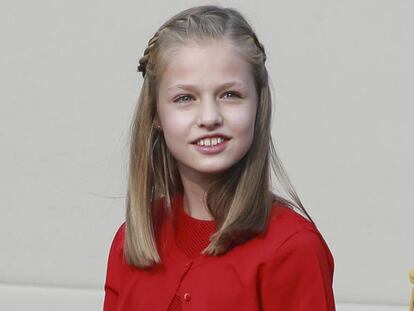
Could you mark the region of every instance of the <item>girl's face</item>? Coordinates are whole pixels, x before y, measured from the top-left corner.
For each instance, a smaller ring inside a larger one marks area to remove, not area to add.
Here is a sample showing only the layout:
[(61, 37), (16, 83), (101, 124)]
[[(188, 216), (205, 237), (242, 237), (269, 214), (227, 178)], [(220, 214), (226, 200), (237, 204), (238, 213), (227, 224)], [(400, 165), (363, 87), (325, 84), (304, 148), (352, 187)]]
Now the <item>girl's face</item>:
[[(250, 66), (226, 39), (216, 40), (211, 39), (201, 45), (196, 43), (189, 43), (177, 48), (171, 56), (162, 75), (159, 86), (157, 108), (159, 121), (161, 125), (167, 146), (176, 161), (181, 177), (193, 180), (203, 180), (228, 169), (238, 162), (247, 152), (251, 146), (254, 134), (254, 127), (258, 98)], [(202, 137), (211, 137), (206, 140)]]

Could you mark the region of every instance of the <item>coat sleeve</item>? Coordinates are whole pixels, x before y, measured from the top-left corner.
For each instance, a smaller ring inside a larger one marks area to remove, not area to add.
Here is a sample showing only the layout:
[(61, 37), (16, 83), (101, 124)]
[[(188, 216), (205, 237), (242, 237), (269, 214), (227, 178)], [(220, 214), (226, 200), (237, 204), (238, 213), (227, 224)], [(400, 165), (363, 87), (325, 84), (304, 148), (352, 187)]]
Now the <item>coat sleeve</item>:
[(107, 263), (106, 279), (104, 287), (105, 293), (103, 308), (104, 311), (113, 311), (117, 310), (117, 303), (120, 287), (120, 273), (121, 267), (123, 260), (123, 250), (124, 230), (125, 224), (122, 224), (116, 233), (113, 239), (109, 252)]
[(318, 231), (311, 229), (304, 229), (294, 234), (285, 241), (277, 250), (274, 257), (264, 265), (262, 273), (261, 298), (262, 311), (278, 310), (291, 311), (307, 311), (311, 310), (324, 311), (335, 311), (335, 305), (332, 285), (333, 281), (334, 265), (334, 261), (331, 253), (327, 245)]

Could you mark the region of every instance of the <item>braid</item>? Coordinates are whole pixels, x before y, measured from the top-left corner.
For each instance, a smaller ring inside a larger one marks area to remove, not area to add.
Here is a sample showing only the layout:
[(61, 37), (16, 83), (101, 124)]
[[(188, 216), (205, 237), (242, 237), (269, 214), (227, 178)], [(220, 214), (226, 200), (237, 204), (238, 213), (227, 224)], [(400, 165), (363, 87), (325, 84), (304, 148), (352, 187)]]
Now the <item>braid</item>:
[(254, 41), (256, 45), (260, 50), (262, 52), (263, 58), (263, 62), (264, 64), (267, 58), (265, 51), (265, 50), (264, 46), (260, 43), (255, 33), (252, 33), (252, 36)]
[[(142, 76), (145, 77), (147, 71), (147, 67), (150, 62), (150, 58), (159, 38), (161, 33), (165, 28), (162, 29), (158, 30), (154, 35), (148, 42), (147, 48), (145, 49), (144, 54), (145, 55), (140, 58), (139, 63), (137, 70), (138, 72), (142, 72)], [(255, 33), (252, 33), (252, 38), (254, 42), (257, 47), (262, 53), (263, 58), (263, 62), (264, 64), (267, 58), (264, 47), (260, 42), (257, 37)]]
[(161, 31), (157, 31), (157, 33), (148, 41), (148, 45), (144, 52), (144, 56), (140, 58), (138, 68), (137, 66), (137, 71), (140, 72), (142, 72), (142, 75), (144, 78), (147, 71), (147, 66), (149, 62), (150, 58), (151, 52), (154, 48), (158, 40)]

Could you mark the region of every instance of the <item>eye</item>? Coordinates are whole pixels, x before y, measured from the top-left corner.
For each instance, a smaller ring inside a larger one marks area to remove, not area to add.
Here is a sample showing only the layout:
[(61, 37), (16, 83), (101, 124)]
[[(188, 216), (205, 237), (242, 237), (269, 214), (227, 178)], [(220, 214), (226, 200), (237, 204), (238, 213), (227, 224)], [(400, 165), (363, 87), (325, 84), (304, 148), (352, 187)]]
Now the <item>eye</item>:
[(188, 95), (184, 95), (177, 97), (174, 101), (174, 102), (183, 103), (181, 102), (186, 102), (192, 99), (192, 96)]
[(239, 98), (242, 96), (237, 92), (233, 91), (229, 91), (224, 93), (224, 97), (229, 98)]

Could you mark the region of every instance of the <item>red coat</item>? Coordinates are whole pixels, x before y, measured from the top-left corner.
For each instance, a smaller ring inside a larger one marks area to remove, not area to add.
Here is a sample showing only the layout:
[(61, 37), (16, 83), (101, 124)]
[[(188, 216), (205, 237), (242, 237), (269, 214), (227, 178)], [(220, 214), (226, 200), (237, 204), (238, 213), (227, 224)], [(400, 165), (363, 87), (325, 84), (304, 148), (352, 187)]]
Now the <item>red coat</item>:
[(231, 250), (223, 256), (213, 257), (202, 255), (190, 261), (175, 244), (172, 225), (169, 221), (163, 224), (157, 242), (165, 242), (160, 249), (162, 264), (145, 270), (126, 265), (123, 259), (123, 247), (125, 232), (125, 223), (120, 226), (113, 240), (109, 254), (105, 288), (104, 311), (166, 311), (176, 292), (182, 293), (182, 310), (211, 311), (227, 311), (231, 310), (244, 311), (267, 310), (278, 311), (335, 311), (334, 296), (332, 288), (334, 269), (334, 259), (325, 241), (315, 226), (299, 214), (285, 206), (274, 204), (272, 211), (272, 215), (266, 232)]

